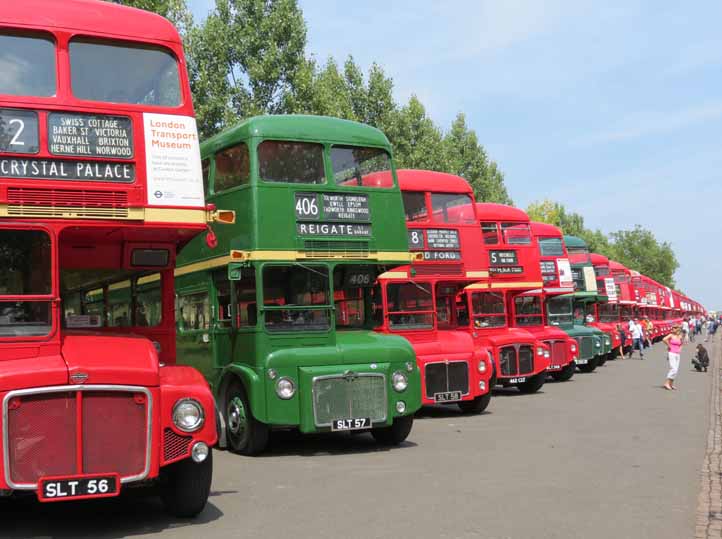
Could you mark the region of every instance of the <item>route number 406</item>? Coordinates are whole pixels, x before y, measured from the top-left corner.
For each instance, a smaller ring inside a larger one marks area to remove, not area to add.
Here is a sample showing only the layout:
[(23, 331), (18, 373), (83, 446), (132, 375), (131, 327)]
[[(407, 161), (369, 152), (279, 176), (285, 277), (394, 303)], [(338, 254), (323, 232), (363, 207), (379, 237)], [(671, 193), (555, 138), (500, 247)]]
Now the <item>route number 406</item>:
[(299, 196), (296, 200), (295, 210), (298, 217), (319, 217), (319, 210), (317, 200), (315, 196)]

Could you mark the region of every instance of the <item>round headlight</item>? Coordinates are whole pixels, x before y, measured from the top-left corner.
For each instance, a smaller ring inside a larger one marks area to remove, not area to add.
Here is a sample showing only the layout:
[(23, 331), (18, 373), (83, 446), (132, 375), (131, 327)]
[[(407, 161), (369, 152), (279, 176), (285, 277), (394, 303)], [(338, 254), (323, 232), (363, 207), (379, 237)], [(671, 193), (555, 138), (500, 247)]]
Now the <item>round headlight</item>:
[(550, 355), (549, 351), (544, 350), (546, 351), (544, 351), (544, 357), (549, 359)]
[(404, 401), (397, 401), (396, 405), (396, 409), (398, 413), (404, 413), (406, 410), (406, 405)]
[(178, 401), (173, 408), (172, 418), (173, 422), (178, 429), (184, 432), (194, 432), (201, 428), (204, 422), (204, 415), (202, 406), (195, 399), (186, 398)]
[(481, 391), (485, 391), (486, 389), (486, 383), (482, 380), (483, 381), (479, 381), (479, 388)]
[(191, 455), (194, 462), (200, 463), (206, 460), (210, 452), (208, 445), (203, 442), (197, 442), (192, 448)]
[(571, 350), (572, 352), (576, 352), (577, 348), (575, 344), (572, 344), (571, 346)]
[(278, 397), (284, 400), (290, 399), (294, 396), (296, 389), (293, 380), (287, 377), (282, 377), (278, 379), (275, 385), (275, 389)]
[(403, 392), (407, 388), (408, 384), (408, 380), (407, 376), (403, 373), (399, 371), (393, 373), (392, 378), (392, 384), (395, 391), (399, 392)]
[(601, 347), (601, 343), (599, 341), (595, 341), (595, 346), (597, 347)]
[(480, 360), (478, 364), (478, 372), (483, 374), (484, 373), (487, 371), (487, 366), (485, 361), (484, 360)]
[(544, 352), (544, 349), (541, 347), (537, 347), (537, 355), (542, 356), (543, 356)]

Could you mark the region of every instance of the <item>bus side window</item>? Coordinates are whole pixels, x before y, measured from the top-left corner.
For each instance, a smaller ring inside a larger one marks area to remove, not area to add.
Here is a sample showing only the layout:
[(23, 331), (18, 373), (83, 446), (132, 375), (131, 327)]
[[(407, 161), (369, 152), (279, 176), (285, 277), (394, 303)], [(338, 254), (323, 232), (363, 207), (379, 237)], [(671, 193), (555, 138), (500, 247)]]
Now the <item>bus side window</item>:
[(181, 329), (185, 331), (202, 330), (207, 330), (210, 326), (210, 307), (209, 296), (207, 292), (179, 295), (178, 301), (179, 319), (181, 325)]
[(219, 327), (231, 327), (232, 320), (231, 309), (232, 302), (230, 285), (225, 268), (213, 273), (213, 278), (217, 294), (217, 301), (218, 317), (217, 321)]
[(241, 328), (246, 327), (255, 327), (257, 323), (256, 284), (255, 268), (243, 268), (240, 281), (235, 281), (235, 285), (237, 308), (237, 327)]
[(215, 169), (213, 185), (213, 192), (217, 193), (249, 183), (250, 171), (250, 164), (248, 148), (244, 142), (220, 152), (215, 156)]

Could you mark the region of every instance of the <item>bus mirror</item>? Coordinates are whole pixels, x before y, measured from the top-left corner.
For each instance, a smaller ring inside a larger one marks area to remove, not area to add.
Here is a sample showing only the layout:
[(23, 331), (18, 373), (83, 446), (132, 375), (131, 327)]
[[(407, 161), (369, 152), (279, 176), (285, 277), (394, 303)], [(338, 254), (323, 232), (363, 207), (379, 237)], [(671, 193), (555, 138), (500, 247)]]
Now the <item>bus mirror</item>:
[(242, 278), (242, 268), (241, 264), (237, 264), (231, 263), (228, 267), (228, 277), (229, 281), (240, 281)]

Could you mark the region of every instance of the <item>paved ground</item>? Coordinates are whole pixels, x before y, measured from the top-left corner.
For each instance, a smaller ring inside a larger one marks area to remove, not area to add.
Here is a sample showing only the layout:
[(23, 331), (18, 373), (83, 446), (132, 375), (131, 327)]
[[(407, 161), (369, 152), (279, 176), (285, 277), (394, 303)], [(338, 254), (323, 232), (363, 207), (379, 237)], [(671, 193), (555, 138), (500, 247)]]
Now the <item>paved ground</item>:
[(700, 476), (708, 440), (711, 373), (695, 373), (690, 367), (691, 346), (684, 351), (677, 393), (660, 389), (667, 369), (662, 345), (657, 345), (646, 360), (613, 361), (590, 375), (577, 374), (571, 382), (546, 385), (539, 394), (524, 397), (511, 390), (498, 392), (484, 416), (464, 417), (452, 409), (434, 408), (418, 418), (408, 444), (391, 450), (379, 450), (368, 435), (303, 438), (289, 435), (276, 439), (271, 453), (261, 458), (244, 458), (218, 451), (212, 498), (202, 516), (194, 522), (175, 521), (162, 515), (158, 501), (151, 497), (134, 495), (87, 504), (42, 506), (32, 501), (4, 501), (0, 503), (1, 537), (161, 537), (214, 539), (231, 537), (348, 538), (390, 537), (503, 538), (682, 538), (695, 537)]

